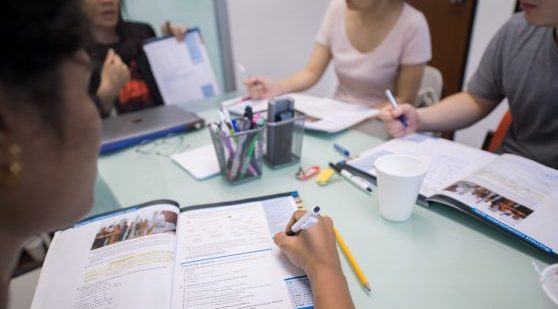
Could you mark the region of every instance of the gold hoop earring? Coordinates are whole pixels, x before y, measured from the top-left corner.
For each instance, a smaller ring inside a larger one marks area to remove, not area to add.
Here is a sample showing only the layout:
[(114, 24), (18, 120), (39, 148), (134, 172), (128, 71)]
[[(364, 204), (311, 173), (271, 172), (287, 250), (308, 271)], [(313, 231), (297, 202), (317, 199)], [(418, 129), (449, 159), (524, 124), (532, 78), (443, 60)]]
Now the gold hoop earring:
[(22, 167), (20, 162), (20, 158), (21, 150), (20, 146), (14, 143), (8, 146), (8, 160), (7, 165), (0, 167), (0, 185), (11, 185), (16, 184), (20, 181), (21, 177)]

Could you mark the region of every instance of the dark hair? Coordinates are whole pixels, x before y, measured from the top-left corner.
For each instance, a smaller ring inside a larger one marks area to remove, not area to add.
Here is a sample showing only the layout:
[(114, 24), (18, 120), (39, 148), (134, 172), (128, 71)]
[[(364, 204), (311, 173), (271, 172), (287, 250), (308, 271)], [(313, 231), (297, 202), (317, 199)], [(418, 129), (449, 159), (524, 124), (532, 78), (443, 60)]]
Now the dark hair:
[(60, 86), (58, 70), (61, 63), (72, 56), (83, 46), (84, 20), (78, 0), (20, 0), (3, 2), (0, 12), (0, 27), (3, 33), (3, 41), (7, 42), (7, 46), (0, 49), (0, 84), (11, 91), (29, 97), (31, 102), (39, 108), (47, 119), (55, 124), (59, 122), (61, 103)]

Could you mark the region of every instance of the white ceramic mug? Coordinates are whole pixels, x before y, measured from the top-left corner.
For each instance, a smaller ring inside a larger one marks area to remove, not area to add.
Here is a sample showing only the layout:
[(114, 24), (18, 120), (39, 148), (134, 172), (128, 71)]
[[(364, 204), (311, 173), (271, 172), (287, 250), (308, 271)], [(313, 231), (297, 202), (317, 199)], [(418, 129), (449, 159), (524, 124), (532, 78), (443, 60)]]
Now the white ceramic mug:
[(392, 221), (401, 222), (409, 219), (413, 211), (419, 191), (427, 170), (427, 165), (421, 160), (412, 156), (396, 154), (390, 154), (379, 157), (374, 163), (377, 173), (378, 192), (380, 213), (384, 218)]

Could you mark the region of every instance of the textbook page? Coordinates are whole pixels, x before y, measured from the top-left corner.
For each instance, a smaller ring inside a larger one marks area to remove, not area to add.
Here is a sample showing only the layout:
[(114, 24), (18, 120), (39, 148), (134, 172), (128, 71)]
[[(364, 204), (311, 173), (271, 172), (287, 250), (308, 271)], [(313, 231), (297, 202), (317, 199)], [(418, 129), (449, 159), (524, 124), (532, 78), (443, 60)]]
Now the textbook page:
[(179, 211), (178, 207), (170, 204), (156, 204), (152, 206), (137, 208), (129, 208), (113, 213), (93, 218), (74, 227), (57, 233), (49, 250), (40, 277), (31, 308), (115, 309), (120, 308), (169, 308), (172, 284), (172, 274), (174, 270), (174, 252), (176, 244), (176, 222)]
[(535, 162), (515, 155), (504, 154), (497, 159), (465, 178), (447, 187), (441, 194), (448, 196), (472, 208), (475, 213), (507, 230), (522, 233), (524, 237), (530, 237), (536, 241), (535, 245), (546, 251), (558, 252), (558, 207), (556, 203), (558, 199), (558, 171)]
[(403, 138), (395, 139), (389, 141), (363, 153), (356, 159), (348, 162), (349, 165), (376, 177), (376, 172), (374, 165), (375, 160), (381, 156), (388, 154), (402, 154), (414, 156), (424, 161), (428, 166), (426, 175), (419, 193), (425, 197), (429, 197), (437, 193), (456, 181), (463, 178), (498, 157), (497, 155), (440, 138), (435, 138), (421, 134), (412, 134)]
[(143, 48), (149, 61), (150, 66), (160, 92), (165, 104), (177, 104), (200, 99), (211, 97), (219, 94), (219, 89), (206, 47), (201, 39), (199, 31), (188, 31), (183, 42), (179, 42), (173, 37), (158, 40), (145, 44)]
[(183, 211), (180, 215), (178, 230), (177, 254), (173, 293), (173, 308), (229, 308), (311, 308), (313, 304), (312, 295), (308, 279), (303, 272), (292, 265), (287, 258), (273, 242), (272, 237), (275, 233), (284, 229), (296, 207), (293, 197), (283, 196), (260, 201), (247, 202), (240, 204)]

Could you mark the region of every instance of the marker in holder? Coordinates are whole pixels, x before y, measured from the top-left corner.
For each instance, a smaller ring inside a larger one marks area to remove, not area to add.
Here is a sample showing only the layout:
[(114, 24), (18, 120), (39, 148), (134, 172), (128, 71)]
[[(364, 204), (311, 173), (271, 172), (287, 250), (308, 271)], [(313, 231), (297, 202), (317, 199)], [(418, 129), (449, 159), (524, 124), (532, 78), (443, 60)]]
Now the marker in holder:
[[(260, 178), (262, 173), (264, 132), (265, 126), (256, 126), (255, 128), (227, 134), (227, 128), (219, 128), (225, 124), (212, 124), (209, 128), (214, 147), (217, 155), (221, 173), (228, 181), (234, 184), (254, 179)], [(244, 119), (237, 119), (235, 122), (238, 127), (242, 128), (251, 127)]]

